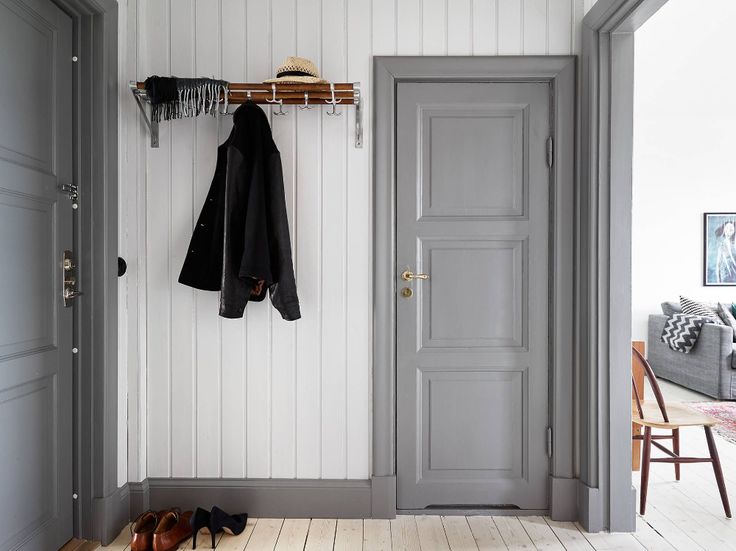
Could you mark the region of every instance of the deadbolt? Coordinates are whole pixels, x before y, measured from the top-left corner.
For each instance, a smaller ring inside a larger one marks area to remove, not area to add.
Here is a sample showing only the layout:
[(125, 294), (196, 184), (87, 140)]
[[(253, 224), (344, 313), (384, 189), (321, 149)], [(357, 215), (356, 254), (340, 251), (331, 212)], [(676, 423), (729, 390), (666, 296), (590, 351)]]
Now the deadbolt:
[(402, 287), (401, 293), (402, 297), (407, 298), (409, 298), (413, 296), (413, 291), (412, 289), (408, 287), (404, 287), (403, 289)]
[(62, 263), (62, 294), (64, 301), (64, 306), (68, 307), (72, 305), (72, 300), (83, 294), (76, 287), (77, 280), (76, 277), (76, 264), (73, 258), (73, 254), (71, 250), (66, 250), (63, 252)]

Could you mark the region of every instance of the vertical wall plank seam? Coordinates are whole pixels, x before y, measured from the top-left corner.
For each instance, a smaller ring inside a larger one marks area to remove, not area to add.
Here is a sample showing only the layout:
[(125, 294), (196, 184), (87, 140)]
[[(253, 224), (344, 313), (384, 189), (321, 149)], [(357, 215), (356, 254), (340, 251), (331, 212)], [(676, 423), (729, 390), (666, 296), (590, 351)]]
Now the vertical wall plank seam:
[[(194, 477), (198, 477), (199, 452), (198, 431), (199, 394), (197, 385), (198, 377), (198, 341), (197, 337), (199, 325), (198, 306), (197, 296), (202, 292), (195, 289), (193, 306), (194, 318), (194, 331), (192, 335), (193, 345), (195, 353), (192, 364), (193, 398), (194, 407), (192, 413), (193, 447), (192, 457)], [(196, 154), (198, 150), (198, 126), (195, 122), (193, 130), (192, 180), (192, 196), (196, 198), (198, 158)], [(192, 52), (194, 75), (198, 75), (196, 51), (198, 46), (197, 33), (197, 17), (196, 0), (192, 4), (192, 27), (193, 45)], [(195, 200), (192, 204), (192, 228), (196, 222)]]
[[(319, 189), (318, 205), (319, 215), (318, 257), (320, 261), (318, 265), (318, 279), (319, 283), (317, 304), (319, 309), (319, 400), (320, 409), (319, 420), (320, 431), (319, 450), (319, 470), (321, 479), (323, 471), (323, 454), (322, 450), (324, 413), (323, 398), (323, 342), (322, 338), (323, 332), (323, 276), (322, 261), (324, 225), (322, 204), (324, 187), (324, 169), (322, 155), (323, 141), (323, 115), (320, 111), (319, 118), (319, 134), (320, 154), (318, 155)], [(320, 0), (319, 5), (319, 58), (319, 70), (322, 71), (324, 66), (323, 59), (323, 43), (322, 38), (324, 10), (323, 6), (324, 0)]]
[[(197, 324), (197, 291), (192, 288), (188, 288), (191, 295), (191, 337), (192, 361), (189, 375), (192, 387), (192, 401), (196, 404), (197, 390), (196, 380), (197, 350), (196, 328)], [(193, 75), (196, 75), (196, 11), (194, 0), (190, 4), (190, 28), (193, 44), (190, 53), (189, 65), (193, 70)], [(196, 203), (196, 155), (192, 154), (191, 163), (191, 193), (192, 199), (190, 217), (190, 227), (194, 229), (197, 218)], [(190, 459), (191, 463), (190, 468), (192, 474), (196, 473), (196, 457), (197, 441), (196, 418), (196, 408), (192, 408), (190, 423), (192, 435), (192, 453)], [(192, 151), (195, 152), (197, 147), (196, 134), (196, 124), (193, 119), (190, 126), (192, 131)]]
[(499, 40), (499, 20), (500, 10), (499, 6), (500, 0), (496, 0), (495, 3), (495, 22), (494, 20), (495, 28), (496, 54), (498, 54), (499, 50), (500, 41)]
[[(294, 262), (295, 282), (298, 278), (298, 257), (296, 247), (298, 240), (298, 196), (298, 158), (298, 132), (299, 110), (295, 105), (294, 123), (292, 127), (293, 173), (292, 199), (293, 217), (292, 226), (293, 230), (292, 247), (292, 255)], [(292, 424), (293, 428), (292, 437), (293, 450), (292, 465), (294, 478), (297, 478), (298, 468), (298, 459), (297, 455), (298, 445), (297, 427), (299, 402), (298, 397), (298, 357), (297, 353), (298, 347), (298, 323), (292, 323), (293, 341), (292, 359), (293, 401), (294, 406)], [(293, 51), (298, 53), (298, 14), (297, 0), (293, 0)]]
[[(268, 432), (268, 478), (272, 477), (273, 469), (273, 394), (273, 322), (272, 308), (268, 307), (267, 310), (268, 327), (268, 352), (267, 362), (268, 366), (267, 379), (268, 393), (267, 391), (268, 403), (268, 415), (267, 420), (269, 429)], [(273, 47), (273, 0), (268, 0), (268, 39), (270, 67), (274, 68)], [(270, 111), (270, 126), (273, 127), (273, 105)]]
[[(349, 425), (348, 386), (349, 371), (348, 366), (348, 338), (347, 321), (348, 287), (349, 283), (348, 276), (348, 239), (349, 225), (348, 218), (349, 170), (348, 139), (343, 139), (343, 153), (345, 161), (343, 165), (344, 177), (343, 211), (344, 215), (343, 228), (343, 325), (346, 329), (344, 333), (344, 359), (343, 368), (345, 372), (344, 385), (344, 408), (345, 420), (344, 433), (345, 445), (344, 462), (346, 477), (348, 470), (348, 429)], [(348, 16), (349, 7), (347, 0), (343, 0), (343, 33), (344, 53), (344, 80), (348, 81), (349, 67)], [(397, 22), (397, 6), (398, 0), (394, 0), (394, 54), (398, 49)], [(344, 108), (344, 138), (348, 137), (348, 110)]]
[[(173, 476), (173, 428), (172, 424), (173, 410), (172, 404), (173, 400), (172, 353), (172, 343), (173, 339), (172, 326), (172, 301), (173, 297), (171, 260), (172, 248), (172, 189), (173, 147), (172, 124), (170, 120), (168, 123), (169, 137), (168, 143), (169, 151), (168, 192), (168, 207), (167, 264), (167, 287), (169, 297), (168, 304), (168, 332), (167, 336), (168, 344), (168, 418), (167, 422), (168, 432), (168, 476)], [(167, 0), (166, 9), (168, 40), (167, 39), (168, 74), (172, 73), (172, 50), (171, 46), (172, 34), (171, 0)]]
[(475, 56), (476, 49), (475, 46), (474, 20), (474, 0), (469, 0), (469, 50), (471, 56)]
[[(223, 364), (224, 352), (223, 347), (224, 341), (222, 333), (222, 319), (218, 316), (220, 347), (219, 380), (219, 405), (218, 403), (219, 412), (219, 476), (224, 476), (223, 423), (223, 413), (224, 409), (223, 396)], [(219, 76), (220, 80), (224, 78), (223, 71), (223, 30), (222, 7), (222, 0), (218, 0), (218, 16), (217, 20), (219, 45), (218, 54)], [(221, 118), (217, 115), (217, 142), (215, 146), (219, 145), (221, 125)]]
[[(248, 418), (248, 375), (249, 374), (247, 353), (248, 347), (248, 333), (249, 317), (246, 312), (244, 316), (243, 333), (243, 366), (244, 372), (243, 383), (244, 381), (243, 397), (244, 401), (243, 410), (243, 427), (244, 431), (243, 440), (243, 469), (244, 477), (248, 478), (248, 426), (247, 422)], [(243, 41), (245, 50), (243, 61), (243, 68), (244, 80), (248, 81), (248, 42), (247, 38)], [(248, 5), (247, 1), (243, 0), (243, 29), (247, 29), (248, 13), (247, 7)]]
[(550, 30), (550, 0), (546, 0), (545, 11), (545, 54), (549, 56), (549, 50), (550, 50), (549, 46)]

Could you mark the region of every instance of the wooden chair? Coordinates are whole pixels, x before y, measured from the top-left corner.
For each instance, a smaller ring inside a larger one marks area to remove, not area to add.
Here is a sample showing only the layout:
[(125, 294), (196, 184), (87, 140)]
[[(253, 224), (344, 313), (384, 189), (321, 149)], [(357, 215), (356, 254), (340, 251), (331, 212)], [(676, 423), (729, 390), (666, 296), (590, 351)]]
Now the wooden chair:
[[(644, 435), (632, 435), (633, 440), (643, 440), (641, 468), (640, 515), (645, 513), (650, 463), (674, 463), (676, 480), (680, 480), (680, 464), (691, 463), (708, 462), (712, 464), (726, 517), (731, 518), (731, 512), (720, 461), (711, 428), (719, 422), (711, 417), (679, 403), (665, 404), (664, 400), (655, 375), (648, 362), (639, 351), (632, 347), (634, 361), (640, 364), (655, 396), (656, 402), (647, 401), (640, 395), (635, 383), (633, 387), (635, 398), (632, 402), (632, 422), (644, 427)], [(705, 433), (710, 457), (680, 457), (679, 452), (679, 428), (693, 426), (703, 426)], [(669, 457), (651, 458), (652, 445), (664, 452)], [(652, 428), (671, 430), (671, 434), (652, 434)], [(672, 451), (661, 444), (658, 440), (672, 440)]]

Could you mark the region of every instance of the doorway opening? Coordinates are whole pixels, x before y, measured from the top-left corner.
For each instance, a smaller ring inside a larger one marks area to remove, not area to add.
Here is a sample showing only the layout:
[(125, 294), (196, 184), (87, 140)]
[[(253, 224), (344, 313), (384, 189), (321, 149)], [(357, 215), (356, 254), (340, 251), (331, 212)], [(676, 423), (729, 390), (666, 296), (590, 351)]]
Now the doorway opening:
[[(668, 448), (677, 447), (681, 456), (711, 458), (711, 448), (700, 421), (711, 419), (719, 423), (712, 428), (714, 448), (721, 458), (736, 454), (735, 436), (729, 429), (736, 412), (729, 400), (736, 399), (736, 391), (732, 391), (734, 353), (733, 295), (729, 286), (736, 285), (735, 235), (736, 225), (736, 193), (732, 184), (736, 171), (731, 160), (736, 141), (731, 132), (736, 120), (731, 94), (736, 78), (721, 71), (736, 43), (726, 23), (736, 17), (736, 7), (730, 2), (715, 0), (708, 12), (682, 0), (670, 0), (637, 31), (634, 56), (632, 199), (632, 341), (646, 357), (656, 377), (668, 411), (675, 411), (685, 403), (688, 424), (680, 428), (651, 428), (652, 435)], [(634, 439), (632, 453), (633, 483), (638, 492), (637, 506), (642, 519), (671, 539), (679, 538), (695, 548), (702, 542), (696, 533), (677, 535), (678, 530), (661, 526), (674, 514), (695, 515), (718, 526), (726, 519), (718, 482), (711, 464), (683, 465), (677, 469), (657, 462), (666, 454), (654, 446), (647, 462), (646, 442)], [(642, 369), (634, 362), (634, 384), (642, 395)], [(730, 476), (730, 461), (720, 461), (727, 480)], [(632, 432), (646, 436), (645, 427), (634, 425)], [(654, 397), (646, 384), (643, 396), (650, 402)], [(683, 42), (681, 30), (688, 26), (688, 40)], [(682, 422), (675, 413), (669, 413), (670, 422)], [(708, 320), (700, 326), (700, 316)]]

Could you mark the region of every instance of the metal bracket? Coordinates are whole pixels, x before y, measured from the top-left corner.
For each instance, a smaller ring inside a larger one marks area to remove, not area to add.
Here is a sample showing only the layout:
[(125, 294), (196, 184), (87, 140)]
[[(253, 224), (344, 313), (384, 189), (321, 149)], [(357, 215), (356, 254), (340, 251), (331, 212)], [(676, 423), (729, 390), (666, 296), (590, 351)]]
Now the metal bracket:
[(141, 97), (146, 92), (142, 92), (138, 89), (135, 81), (130, 81), (129, 86), (148, 129), (150, 134), (150, 146), (153, 148), (159, 148), (159, 123), (151, 120), (143, 104)]
[(355, 82), (353, 91), (354, 93), (355, 117), (355, 148), (363, 148), (363, 134), (362, 111), (363, 110), (360, 86), (360, 82)]

